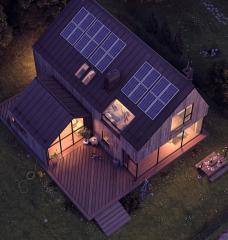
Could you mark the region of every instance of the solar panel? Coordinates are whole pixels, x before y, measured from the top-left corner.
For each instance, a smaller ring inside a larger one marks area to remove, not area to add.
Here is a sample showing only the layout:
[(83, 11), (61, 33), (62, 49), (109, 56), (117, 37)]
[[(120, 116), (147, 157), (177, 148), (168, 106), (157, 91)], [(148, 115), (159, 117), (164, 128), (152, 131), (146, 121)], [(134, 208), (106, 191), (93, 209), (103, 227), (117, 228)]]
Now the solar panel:
[(136, 88), (134, 92), (133, 91), (129, 97), (134, 103), (137, 103), (144, 95), (147, 91), (147, 89), (142, 85), (138, 85), (140, 86)]
[(100, 43), (107, 37), (110, 32), (110, 30), (106, 27), (98, 20), (92, 24), (88, 30), (78, 42), (74, 46), (84, 57), (89, 58), (89, 57), (97, 48)]
[(79, 52), (95, 66), (99, 71), (103, 73), (107, 68), (115, 59), (121, 52), (125, 47), (127, 45), (105, 26), (102, 22), (97, 19), (88, 11), (83, 7), (73, 18), (64, 29), (60, 34), (63, 38), (69, 42)]
[(148, 115), (153, 121), (163, 109), (165, 106), (162, 102), (157, 99), (150, 107), (146, 112), (147, 116)]
[(66, 39), (68, 38), (70, 34), (74, 31), (76, 27), (75, 23), (71, 22), (70, 22), (61, 33), (61, 36)]
[[(129, 99), (135, 103), (135, 104), (139, 102), (145, 95), (149, 90), (156, 82), (160, 76), (161, 74), (156, 70), (147, 62), (145, 62), (137, 71), (134, 75), (127, 83), (122, 89), (122, 92), (129, 97)], [(134, 88), (128, 86), (132, 86), (131, 82), (134, 81), (135, 83)]]
[(89, 12), (84, 8), (81, 8), (81, 9), (73, 18), (65, 28), (60, 34), (60, 35), (72, 45), (73, 45), (82, 37), (85, 32), (89, 27), (95, 20), (96, 18)]
[(88, 12), (83, 6), (78, 13), (73, 17), (72, 21), (77, 25), (79, 25), (82, 20), (87, 16)]
[(92, 14), (89, 13), (82, 21), (79, 25), (79, 26), (82, 30), (86, 31), (90, 25), (94, 22), (95, 18)]
[(139, 68), (140, 69), (136, 72), (135, 77), (141, 80), (150, 72), (148, 71), (150, 71), (154, 68), (147, 62), (146, 62)]
[(145, 62), (137, 71), (133, 76), (124, 86), (121, 90), (131, 101), (137, 105), (140, 109), (152, 119), (154, 119), (162, 110), (176, 95), (180, 90), (177, 88), (158, 71), (151, 66), (148, 62)]
[(100, 72), (104, 72), (107, 68), (115, 59), (124, 48), (127, 45), (113, 33), (111, 33), (104, 41), (101, 45), (94, 53), (89, 59), (89, 60)]
[(153, 94), (149, 93), (148, 93), (138, 105), (138, 106), (142, 111), (146, 112), (146, 111), (156, 99), (156, 98)]
[(163, 93), (160, 97), (161, 101), (165, 104), (168, 104), (179, 91), (173, 84), (170, 84)]
[(147, 88), (151, 88), (155, 83), (161, 75), (157, 70), (153, 69), (146, 77), (143, 81), (143, 83)]
[(171, 83), (164, 77), (162, 77), (154, 86), (151, 90), (151, 91), (155, 96), (159, 96), (161, 93), (161, 92), (165, 90), (165, 88)]
[(128, 96), (136, 87), (139, 83), (139, 81), (134, 77), (132, 77), (122, 89), (122, 92), (126, 95)]

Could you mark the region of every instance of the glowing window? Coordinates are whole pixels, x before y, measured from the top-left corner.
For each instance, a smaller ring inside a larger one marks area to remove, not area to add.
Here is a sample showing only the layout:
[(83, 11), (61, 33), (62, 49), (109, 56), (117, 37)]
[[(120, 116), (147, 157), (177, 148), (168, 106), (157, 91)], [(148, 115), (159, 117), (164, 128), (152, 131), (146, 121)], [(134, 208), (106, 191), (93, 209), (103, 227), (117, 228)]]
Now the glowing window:
[(76, 77), (80, 79), (81, 79), (86, 72), (89, 68), (89, 67), (86, 63), (84, 64), (83, 64), (75, 74)]
[(117, 99), (110, 104), (104, 112), (103, 114), (103, 118), (107, 123), (107, 121), (109, 122), (117, 128), (117, 129), (122, 130), (136, 117)]
[(90, 70), (87, 75), (83, 78), (82, 83), (85, 85), (89, 84), (90, 81), (96, 76), (96, 72), (94, 70)]
[(73, 119), (72, 121), (73, 131), (79, 130), (78, 129), (83, 127), (84, 125), (84, 123), (83, 118), (76, 118), (78, 119)]
[(183, 124), (191, 119), (193, 106), (192, 104), (188, 106), (184, 109), (178, 113), (172, 118), (171, 131), (172, 131), (182, 126), (183, 126)]

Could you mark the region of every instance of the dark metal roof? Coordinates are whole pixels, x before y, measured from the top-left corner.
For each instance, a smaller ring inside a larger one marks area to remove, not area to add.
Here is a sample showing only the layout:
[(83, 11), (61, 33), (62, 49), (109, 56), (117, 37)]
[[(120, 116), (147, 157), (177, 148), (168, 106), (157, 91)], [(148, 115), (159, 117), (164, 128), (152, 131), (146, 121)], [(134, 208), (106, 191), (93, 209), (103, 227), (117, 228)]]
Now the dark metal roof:
[[(136, 117), (120, 134), (138, 151), (151, 137), (167, 118), (171, 115), (174, 110), (186, 97), (190, 93), (194, 87), (190, 81), (186, 79), (183, 75), (133, 33), (112, 16), (103, 8), (99, 4), (94, 1), (88, 0), (71, 0), (59, 17), (55, 20), (37, 43), (35, 44), (34, 49), (39, 52), (46, 61), (66, 80), (70, 83), (72, 87), (77, 89), (80, 93), (98, 112), (102, 113), (112, 100), (118, 98)], [(121, 80), (119, 86), (114, 89), (110, 92), (106, 92), (103, 87), (104, 77), (98, 70), (96, 76), (89, 85), (85, 86), (73, 75), (81, 65), (86, 62), (90, 65), (88, 61), (80, 54), (65, 40), (60, 35), (60, 33), (73, 17), (83, 6), (87, 9), (99, 19), (127, 44), (125, 48), (117, 58), (109, 67), (104, 74), (113, 69), (118, 69), (121, 74)], [(171, 82), (180, 89), (179, 93), (153, 121), (147, 116), (120, 91), (124, 85), (136, 71), (146, 60)]]
[(81, 117), (86, 116), (89, 114), (62, 86), (53, 79), (43, 81), (42, 83), (36, 78), (21, 94), (19, 98), (14, 105), (10, 109), (12, 113), (15, 117), (23, 126), (40, 144), (46, 148), (51, 144), (72, 119), (74, 117)]

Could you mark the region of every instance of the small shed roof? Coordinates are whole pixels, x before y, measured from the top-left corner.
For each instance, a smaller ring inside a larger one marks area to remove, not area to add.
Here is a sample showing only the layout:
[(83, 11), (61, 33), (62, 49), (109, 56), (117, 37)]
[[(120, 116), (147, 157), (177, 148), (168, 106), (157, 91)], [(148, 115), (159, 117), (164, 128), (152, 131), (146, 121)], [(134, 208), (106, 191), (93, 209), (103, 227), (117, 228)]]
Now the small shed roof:
[(53, 79), (46, 80), (41, 83), (37, 78), (21, 93), (20, 97), (10, 109), (12, 113), (15, 117), (23, 126), (43, 147), (48, 148), (50, 145), (67, 125), (71, 121), (73, 117), (83, 117), (88, 115), (88, 112), (82, 107), (80, 103), (76, 101), (74, 97), (63, 88), (58, 82)]

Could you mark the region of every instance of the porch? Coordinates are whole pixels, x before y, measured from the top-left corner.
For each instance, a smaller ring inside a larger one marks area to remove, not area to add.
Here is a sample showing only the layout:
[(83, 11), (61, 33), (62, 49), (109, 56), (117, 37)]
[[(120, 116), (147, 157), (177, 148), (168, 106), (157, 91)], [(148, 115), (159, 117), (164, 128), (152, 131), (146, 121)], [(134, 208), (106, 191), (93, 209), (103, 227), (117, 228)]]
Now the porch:
[[(87, 219), (91, 220), (92, 219), (108, 207), (115, 203), (124, 196), (135, 188), (139, 183), (135, 181), (134, 177), (123, 167), (116, 167), (113, 165), (112, 158), (99, 146), (94, 147), (90, 145), (85, 145), (81, 142), (71, 147), (62, 154), (62, 157), (58, 158), (57, 163), (53, 163), (51, 159), (47, 171), (48, 173), (58, 185), (61, 189), (79, 209)], [(97, 160), (90, 157), (94, 154), (100, 157)]]
[[(166, 166), (205, 138), (207, 134), (200, 134), (182, 148), (176, 151), (163, 160), (140, 176), (136, 179), (125, 167), (117, 167), (113, 164), (112, 157), (109, 155), (99, 146), (94, 147), (90, 145), (83, 145), (82, 141), (71, 147), (63, 153), (62, 158), (58, 159), (56, 164), (50, 163), (47, 172), (53, 179), (61, 189), (71, 200), (89, 221), (100, 214), (106, 209), (114, 204), (137, 187), (144, 182), (145, 178), (149, 178), (153, 176)], [(100, 156), (97, 160), (90, 157), (94, 154)]]

